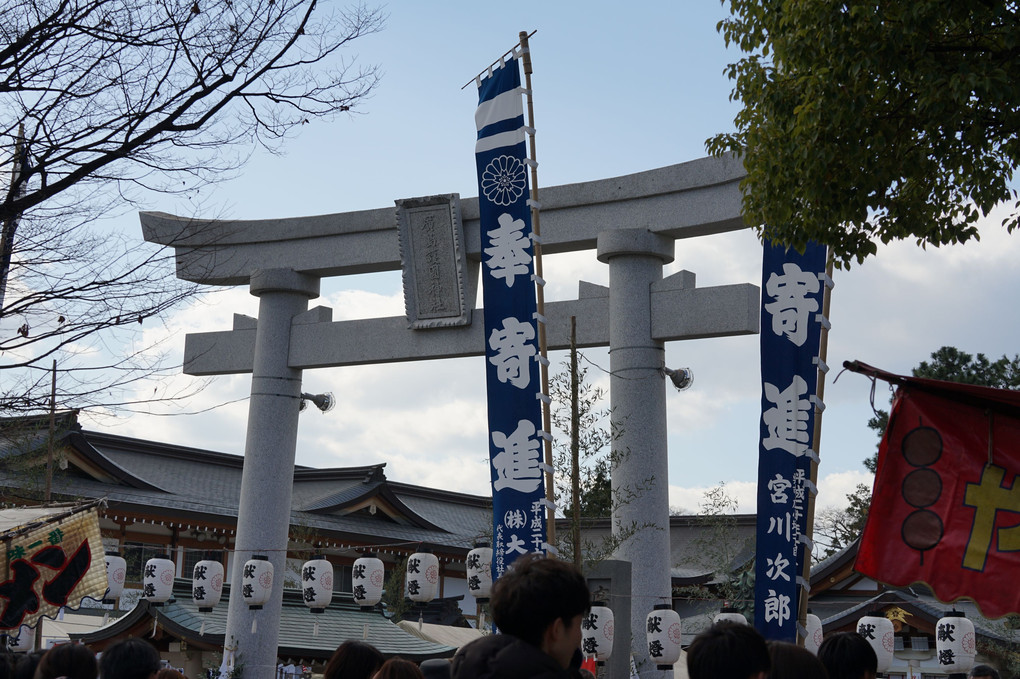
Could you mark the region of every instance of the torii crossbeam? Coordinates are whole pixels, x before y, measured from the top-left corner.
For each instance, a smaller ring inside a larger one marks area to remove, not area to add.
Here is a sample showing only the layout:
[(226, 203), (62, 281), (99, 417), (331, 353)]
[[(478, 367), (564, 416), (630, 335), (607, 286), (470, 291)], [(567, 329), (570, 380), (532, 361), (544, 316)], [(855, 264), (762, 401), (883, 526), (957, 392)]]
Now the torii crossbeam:
[[(633, 563), (631, 616), (617, 616), (617, 638), (630, 639), (631, 626), (640, 637), (646, 612), (671, 596), (665, 401), (662, 367), (665, 341), (750, 334), (758, 332), (759, 290), (750, 283), (697, 289), (694, 274), (684, 270), (663, 280), (662, 265), (673, 261), (674, 240), (744, 229), (739, 184), (744, 169), (735, 157), (708, 158), (626, 176), (542, 189), (542, 243), (545, 254), (597, 249), (597, 258), (610, 266), (609, 288), (581, 282), (578, 299), (546, 304), (548, 346), (555, 350), (569, 347), (569, 317), (576, 316), (578, 346), (610, 346), (610, 395), (614, 421), (623, 422), (617, 446), (632, 453), (613, 473), (613, 489), (643, 487), (639, 500), (619, 507), (613, 525), (655, 524), (660, 530), (644, 530), (624, 542), (615, 556)], [(482, 310), (474, 310), (467, 326), (413, 329), (405, 316), (334, 322), (330, 308), (307, 309), (323, 277), (396, 270), (402, 266), (395, 211), (393, 207), (320, 216), (249, 221), (188, 219), (162, 213), (140, 213), (145, 240), (175, 247), (178, 278), (210, 285), (247, 285), (260, 300), (258, 320), (235, 314), (233, 330), (187, 335), (184, 371), (192, 375), (253, 374), (232, 582), (241, 583), (241, 567), (257, 548), (270, 549), (270, 560), (281, 573), (286, 553), (302, 369), (484, 355)], [(267, 679), (275, 675), (278, 628), (266, 623), (251, 634), (251, 615), (241, 597), (231, 597), (225, 639), (243, 656), (246, 675)], [(460, 202), (467, 261), (467, 299), (474, 301), (480, 257), (477, 198)], [(264, 620), (278, 619), (282, 603), (282, 588), (264, 607)], [(648, 657), (640, 638), (633, 648), (636, 659)]]

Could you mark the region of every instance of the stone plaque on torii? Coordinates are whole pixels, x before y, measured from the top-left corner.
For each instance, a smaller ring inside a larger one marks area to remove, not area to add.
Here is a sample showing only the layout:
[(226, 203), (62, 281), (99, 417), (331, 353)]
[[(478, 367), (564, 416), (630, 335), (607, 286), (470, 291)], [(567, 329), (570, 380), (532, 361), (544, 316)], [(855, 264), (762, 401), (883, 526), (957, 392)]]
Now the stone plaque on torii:
[[(616, 178), (542, 188), (542, 249), (547, 254), (596, 249), (598, 260), (609, 264), (609, 288), (581, 282), (578, 299), (545, 304), (549, 349), (568, 349), (570, 316), (576, 317), (578, 347), (609, 346), (612, 419), (623, 423), (615, 447), (631, 452), (611, 476), (613, 489), (642, 487), (641, 498), (618, 508), (613, 525), (653, 525), (623, 542), (614, 557), (632, 563), (631, 616), (617, 614), (617, 640), (633, 639), (635, 659), (647, 659), (643, 620), (654, 604), (668, 602), (671, 595), (664, 346), (667, 341), (757, 333), (759, 320), (759, 290), (753, 283), (697, 288), (694, 273), (682, 271), (663, 279), (663, 265), (673, 261), (675, 240), (742, 229), (739, 161), (728, 157), (704, 159)], [(429, 204), (413, 198), (388, 208), (309, 217), (260, 220), (197, 220), (150, 212), (140, 214), (145, 240), (175, 247), (178, 278), (208, 285), (247, 285), (259, 301), (258, 320), (235, 314), (233, 330), (187, 335), (183, 372), (194, 375), (253, 374), (231, 583), (240, 581), (240, 568), (258, 549), (266, 550), (278, 574), (283, 572), (288, 536), (302, 374), (303, 369), (485, 355), (482, 309), (469, 310), (451, 324), (406, 316), (333, 322), (330, 308), (307, 308), (325, 277), (402, 269), (397, 213)], [(246, 677), (271, 679), (276, 672), (277, 625), (262, 623), (253, 635), (251, 613), (240, 596), (230, 597), (225, 639), (243, 659)], [(429, 264), (435, 268), (463, 267), (463, 298), (474, 302), (481, 256), (477, 198), (451, 202), (454, 220), (462, 221), (466, 264)], [(282, 605), (281, 587), (262, 611), (262, 621), (278, 620)], [(619, 641), (614, 658), (627, 656)]]

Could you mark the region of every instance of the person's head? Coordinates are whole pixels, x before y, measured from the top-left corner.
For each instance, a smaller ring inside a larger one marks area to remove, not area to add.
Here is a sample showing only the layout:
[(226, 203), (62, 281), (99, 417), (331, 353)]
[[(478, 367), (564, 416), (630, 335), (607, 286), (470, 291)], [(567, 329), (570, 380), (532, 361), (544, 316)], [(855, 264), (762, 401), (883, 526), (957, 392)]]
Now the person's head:
[(424, 679), (424, 675), (415, 663), (401, 658), (391, 658), (383, 663), (383, 664), (373, 676), (372, 679)]
[(776, 641), (769, 641), (768, 645), (771, 667), (769, 674), (769, 679), (828, 679), (828, 673), (823, 663), (810, 651), (801, 646), (791, 643)]
[(369, 679), (380, 667), (384, 662), (384, 656), (373, 646), (362, 641), (350, 640), (340, 644), (328, 662), (324, 670), (324, 679)]
[(5, 649), (0, 649), (0, 679), (13, 679), (15, 660), (14, 655)]
[(149, 643), (143, 639), (136, 637), (127, 637), (114, 643), (103, 652), (100, 659), (100, 673), (103, 679), (151, 679), (160, 669), (160, 659), (158, 651)]
[(549, 654), (564, 668), (568, 667), (581, 642), (581, 623), (583, 615), (590, 609), (590, 592), (583, 576), (573, 564), (537, 554), (520, 556), (507, 571), (493, 585), (490, 601), (490, 606), (493, 622), (503, 632), (517, 637)]
[(175, 669), (171, 668), (163, 668), (158, 671), (156, 675), (156, 679), (185, 679), (184, 675), (180, 672)]
[(61, 676), (70, 679), (96, 679), (98, 670), (95, 654), (88, 648), (79, 644), (65, 643), (50, 648), (40, 660), (34, 674), (34, 679), (56, 679)]
[(697, 635), (687, 650), (687, 663), (688, 673), (691, 679), (760, 679), (768, 674), (770, 667), (770, 659), (765, 640), (754, 628), (748, 625), (730, 622), (719, 622)]
[(999, 672), (994, 668), (988, 665), (982, 664), (977, 664), (968, 672), (968, 677), (974, 679), (1000, 679)]
[(855, 632), (839, 632), (825, 637), (818, 651), (818, 656), (827, 669), (830, 679), (871, 679), (876, 676), (878, 662), (876, 653), (869, 643), (862, 636)]
[(44, 650), (34, 650), (20, 657), (16, 662), (13, 675), (14, 679), (33, 679), (37, 667), (43, 656), (48, 651)]
[(427, 679), (450, 679), (452, 670), (450, 660), (439, 658), (437, 659), (431, 659), (423, 661), (419, 666), (423, 676)]

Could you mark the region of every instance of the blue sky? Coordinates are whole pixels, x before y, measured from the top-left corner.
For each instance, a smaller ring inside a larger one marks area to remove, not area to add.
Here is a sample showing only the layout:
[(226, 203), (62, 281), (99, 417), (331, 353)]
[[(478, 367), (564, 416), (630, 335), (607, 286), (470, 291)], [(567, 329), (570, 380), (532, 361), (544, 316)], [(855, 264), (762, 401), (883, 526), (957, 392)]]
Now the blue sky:
[[(202, 191), (200, 216), (263, 218), (320, 214), (392, 206), (393, 200), (442, 193), (477, 194), (473, 156), (475, 89), (460, 87), (516, 43), (519, 30), (538, 31), (531, 39), (540, 185), (548, 186), (618, 176), (703, 157), (706, 137), (731, 130), (736, 111), (723, 69), (740, 54), (726, 50), (715, 28), (726, 10), (715, 0), (684, 2), (526, 2), (513, 4), (391, 2), (385, 31), (356, 40), (348, 53), (383, 70), (381, 86), (356, 114), (302, 126), (281, 157), (258, 150), (237, 178)], [(821, 506), (839, 503), (856, 482), (868, 480), (861, 463), (878, 441), (868, 428), (870, 382), (851, 373), (832, 381), (844, 360), (858, 359), (895, 372), (906, 372), (943, 344), (995, 357), (1015, 353), (1016, 317), (998, 299), (1018, 286), (1015, 263), (1020, 245), (1004, 235), (993, 218), (981, 244), (925, 251), (908, 242), (881, 248), (877, 257), (848, 273), (837, 272), (832, 304), (828, 384), (821, 447)], [(305, 391), (334, 391), (340, 404), (330, 414), (303, 413), (299, 432), (298, 463), (320, 467), (386, 463), (389, 478), (466, 492), (487, 494), (484, 376), (479, 358), (448, 361), (305, 372)], [(753, 511), (760, 393), (757, 336), (670, 343), (666, 365), (691, 367), (697, 376), (692, 390), (668, 395), (671, 502), (695, 511), (705, 488), (725, 481), (744, 511)], [(243, 452), (247, 407), (244, 401), (195, 415), (108, 417), (86, 424), (120, 434), (234, 453)], [(761, 253), (751, 230), (677, 243), (677, 260), (665, 273), (684, 268), (696, 273), (699, 286), (760, 282)], [(335, 319), (403, 314), (399, 272), (324, 281), (321, 304), (333, 307)], [(146, 340), (170, 337), (170, 347), (180, 355), (186, 332), (228, 330), (233, 312), (257, 315), (256, 300), (243, 289), (224, 290), (172, 316), (164, 326), (147, 330)], [(545, 264), (548, 300), (576, 298), (578, 279), (607, 284), (608, 271), (592, 252), (550, 257)], [(216, 377), (180, 410), (195, 412), (248, 395), (248, 376)], [(194, 215), (196, 202), (154, 195), (148, 209)], [(136, 216), (126, 214), (113, 225), (141, 238)], [(608, 367), (606, 351), (589, 351), (592, 363)], [(888, 390), (879, 384), (875, 406), (887, 407)], [(605, 374), (594, 366), (588, 375), (607, 385)], [(194, 379), (181, 375), (174, 382), (194, 385)]]

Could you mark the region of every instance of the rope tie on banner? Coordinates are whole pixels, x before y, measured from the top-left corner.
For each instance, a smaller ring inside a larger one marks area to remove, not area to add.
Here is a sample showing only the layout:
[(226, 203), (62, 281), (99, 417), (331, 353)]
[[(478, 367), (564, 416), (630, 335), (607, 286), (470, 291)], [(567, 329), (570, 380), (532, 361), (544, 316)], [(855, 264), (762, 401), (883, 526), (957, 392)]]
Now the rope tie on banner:
[[(470, 84), (475, 83), (477, 87), (481, 87), (481, 82), (482, 76), (491, 77), (493, 67), (497, 65), (503, 66), (507, 57), (514, 59), (518, 59), (525, 54), (530, 53), (529, 47), (525, 46), (518, 42), (514, 47), (506, 51), (500, 58), (462, 86), (462, 90), (469, 86)], [(536, 31), (533, 31), (525, 37), (529, 38), (534, 35)]]
[(816, 484), (809, 479), (805, 478), (804, 481), (804, 485), (808, 492), (813, 495), (817, 495), (818, 491)]
[(827, 363), (818, 356), (812, 358), (812, 363), (817, 366), (818, 370), (824, 374), (828, 373), (830, 369)]

